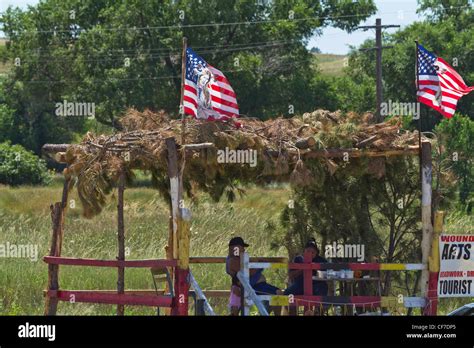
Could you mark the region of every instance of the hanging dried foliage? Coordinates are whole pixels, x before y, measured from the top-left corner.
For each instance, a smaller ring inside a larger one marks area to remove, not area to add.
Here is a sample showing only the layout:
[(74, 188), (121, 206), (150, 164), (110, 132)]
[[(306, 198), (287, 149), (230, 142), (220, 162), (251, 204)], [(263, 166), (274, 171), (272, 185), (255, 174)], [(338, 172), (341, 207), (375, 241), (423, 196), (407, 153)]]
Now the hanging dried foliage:
[[(169, 197), (167, 174), (167, 151), (164, 139), (174, 137), (178, 143), (180, 164), (184, 163), (183, 180), (188, 193), (192, 194), (192, 187), (208, 192), (213, 198), (218, 199), (228, 187), (234, 187), (236, 182), (261, 184), (271, 181), (290, 181), (296, 186), (305, 186), (317, 180), (319, 167), (333, 175), (341, 167), (342, 159), (306, 157), (313, 151), (328, 151), (336, 149), (352, 149), (386, 151), (406, 148), (418, 144), (417, 132), (400, 131), (400, 121), (397, 117), (381, 124), (368, 124), (372, 119), (369, 113), (363, 116), (352, 113), (347, 114), (319, 110), (289, 119), (281, 118), (265, 121), (250, 119), (241, 119), (242, 127), (237, 129), (233, 123), (209, 122), (191, 119), (186, 122), (185, 144), (211, 143), (215, 146), (187, 152), (181, 143), (182, 121), (170, 119), (164, 112), (155, 113), (148, 110), (141, 112), (131, 109), (121, 120), (123, 132), (110, 136), (87, 134), (80, 144), (69, 146), (64, 157), (68, 165), (65, 175), (76, 179), (76, 185), (84, 210), (84, 215), (90, 217), (100, 213), (106, 202), (106, 196), (116, 184), (121, 170), (125, 170), (128, 180), (132, 179), (132, 169), (148, 170), (152, 175), (152, 182), (165, 198)], [(369, 171), (379, 177), (384, 175), (383, 160), (369, 161)], [(219, 161), (219, 152), (237, 151), (237, 160)], [(255, 164), (247, 161), (255, 154)]]

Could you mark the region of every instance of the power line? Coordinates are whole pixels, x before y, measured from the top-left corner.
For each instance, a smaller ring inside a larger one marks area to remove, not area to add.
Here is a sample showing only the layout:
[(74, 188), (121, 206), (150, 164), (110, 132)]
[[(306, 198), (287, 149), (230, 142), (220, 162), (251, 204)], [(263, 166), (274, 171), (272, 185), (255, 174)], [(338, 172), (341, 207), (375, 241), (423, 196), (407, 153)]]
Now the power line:
[[(469, 8), (473, 6), (471, 4), (469, 5), (453, 6), (449, 6), (449, 8), (448, 8), (441, 9), (446, 11), (449, 10), (450, 10), (462, 8)], [(56, 13), (59, 11), (55, 10), (49, 10), (41, 9), (41, 10), (36, 12), (35, 14), (42, 13)], [(64, 14), (70, 14), (70, 10), (71, 11), (75, 9), (66, 9), (68, 10), (63, 10)], [(0, 15), (3, 15), (7, 13), (6, 11), (2, 11), (1, 10)], [(22, 10), (23, 12), (24, 13), (30, 9), (27, 9), (26, 11)], [(378, 15), (381, 15), (385, 13), (382, 13)], [(33, 10), (37, 10), (36, 8)], [(411, 11), (409, 12), (413, 12), (415, 11)]]
[[(207, 46), (209, 49), (199, 49), (199, 47), (192, 48), (199, 53), (203, 54), (208, 53), (225, 52), (247, 50), (257, 49), (275, 46), (282, 46), (301, 43), (299, 40), (289, 40), (287, 41), (270, 41), (247, 44), (243, 44), (220, 46)], [(123, 52), (116, 50), (119, 54), (108, 55), (105, 52), (96, 56), (105, 58), (103, 59), (93, 59), (81, 60), (84, 62), (103, 61), (122, 60), (125, 58), (135, 59), (133, 58), (141, 59), (146, 58), (145, 53), (154, 50), (152, 49), (137, 49), (133, 50), (127, 50)], [(177, 56), (180, 54), (178, 50), (170, 49), (168, 51), (164, 50), (149, 54), (148, 57), (153, 58), (161, 58)], [(63, 61), (63, 59), (53, 59), (58, 56), (50, 55), (44, 55), (39, 53), (34, 55), (40, 58), (54, 58), (50, 59), (40, 60), (46, 62), (59, 61)], [(143, 53), (135, 56), (126, 55), (126, 52), (141, 52)], [(69, 61), (74, 60), (79, 57), (75, 56), (68, 60)], [(118, 59), (113, 59), (113, 57), (122, 57)], [(31, 50), (29, 51), (33, 52), (36, 50)], [(71, 51), (70, 53), (75, 53)]]
[[(115, 31), (137, 31), (152, 30), (175, 29), (191, 28), (214, 27), (228, 26), (245, 25), (252, 25), (272, 23), (283, 22), (295, 22), (315, 20), (328, 20), (344, 18), (367, 17), (373, 14), (367, 14), (350, 15), (332, 16), (300, 18), (288, 19), (290, 18), (269, 20), (249, 21), (233, 22), (213, 23), (191, 24), (179, 24), (164, 26), (129, 27), (103, 28), (94, 27), (89, 29), (84, 28), (66, 29), (33, 30), (23, 31), (20, 33), (58, 33), (91, 32), (93, 35), (102, 31), (106, 32)], [(396, 12), (388, 12), (384, 14), (390, 14)], [(73, 22), (71, 25), (75, 25)]]
[[(101, 31), (109, 32), (112, 31), (131, 31), (152, 30), (193, 28), (206, 27), (214, 27), (238, 25), (253, 25), (270, 23), (285, 22), (317, 20), (328, 20), (346, 18), (367, 17), (373, 15), (369, 13), (369, 14), (348, 15), (334, 16), (327, 16), (303, 18), (266, 20), (254, 21), (229, 22), (217, 23), (187, 24), (178, 24), (165, 26), (127, 27), (105, 28), (91, 27), (93, 28), (76, 28), (64, 29), (34, 30), (21, 31), (22, 34), (35, 33), (67, 33), (90, 32), (95, 35)], [(441, 9), (445, 11), (466, 8), (472, 8), (471, 4), (461, 6), (450, 6), (452, 7)], [(398, 12), (388, 12), (377, 14), (382, 15), (398, 13)], [(412, 13), (418, 11), (406, 11)], [(75, 23), (71, 23), (71, 25), (76, 25)], [(7, 12), (3, 12), (4, 15)]]
[[(244, 43), (238, 44), (225, 44), (221, 45), (203, 46), (193, 46), (193, 50), (200, 49), (205, 49), (218, 48), (222, 47), (223, 48), (232, 47), (245, 46), (254, 45), (258, 45), (272, 42), (276, 43), (281, 42), (291, 42), (289, 41), (265, 41), (261, 42)], [(145, 48), (141, 47), (143, 48), (127, 49), (118, 49), (106, 50), (109, 51), (116, 51), (120, 52), (125, 51), (136, 51), (145, 49), (151, 51), (181, 51), (173, 48)], [(37, 49), (33, 49), (28, 51), (48, 50), (47, 49), (47, 48), (39, 48)]]
[[(149, 77), (125, 78), (116, 78), (112, 77), (104, 78), (99, 79), (103, 82), (109, 81), (128, 81), (151, 80), (159, 80), (172, 79), (176, 79), (181, 77), (181, 75), (172, 75), (168, 76)], [(34, 84), (37, 83), (54, 83), (52, 84), (59, 83), (82, 83), (85, 81), (77, 80), (15, 80), (15, 82), (28, 83)], [(228, 70), (221, 70), (223, 73), (238, 72), (257, 70), (264, 72), (266, 71), (258, 66), (255, 70), (254, 68), (242, 69), (243, 68)], [(279, 65), (279, 67), (283, 67), (294, 66), (299, 62), (304, 62), (302, 61), (292, 61), (291, 63), (283, 64)]]
[[(247, 43), (237, 44), (228, 44), (208, 46), (192, 46), (193, 50), (197, 51), (202, 49), (223, 48), (230, 48), (242, 46), (248, 46), (253, 45), (257, 46), (268, 43), (301, 43), (303, 40), (289, 40), (287, 41), (267, 41)], [(166, 53), (170, 53), (174, 52), (179, 53), (182, 51), (179, 49), (161, 47), (163, 48), (158, 48), (136, 47), (138, 48), (122, 49), (107, 49), (106, 52), (143, 52), (156, 51)], [(51, 51), (51, 49), (47, 47), (39, 47), (34, 49), (24, 50), (21, 52), (25, 53), (30, 52), (34, 53), (38, 53), (42, 51)], [(347, 34), (343, 32), (338, 32), (336, 33), (329, 33), (323, 35), (325, 36), (341, 36)], [(88, 50), (80, 49), (73, 51), (69, 51), (66, 53), (82, 52), (86, 51), (90, 52), (94, 51), (93, 48), (86, 49)], [(104, 52), (98, 55), (104, 55), (108, 54)], [(42, 55), (45, 57), (54, 56), (48, 55)]]

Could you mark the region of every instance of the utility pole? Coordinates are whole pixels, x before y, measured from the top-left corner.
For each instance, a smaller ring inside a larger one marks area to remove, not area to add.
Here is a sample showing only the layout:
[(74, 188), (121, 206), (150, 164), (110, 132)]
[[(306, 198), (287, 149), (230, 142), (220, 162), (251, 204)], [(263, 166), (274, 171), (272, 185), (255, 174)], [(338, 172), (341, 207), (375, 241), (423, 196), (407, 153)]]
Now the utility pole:
[(362, 29), (366, 30), (371, 29), (376, 29), (376, 43), (375, 47), (363, 49), (360, 49), (360, 51), (369, 51), (376, 50), (376, 100), (376, 122), (378, 123), (383, 121), (383, 118), (381, 114), (381, 107), (383, 100), (382, 68), (382, 50), (387, 48), (391, 48), (394, 46), (382, 46), (382, 29), (389, 28), (399, 28), (401, 25), (382, 25), (381, 18), (377, 18), (375, 26), (359, 26), (358, 29)]

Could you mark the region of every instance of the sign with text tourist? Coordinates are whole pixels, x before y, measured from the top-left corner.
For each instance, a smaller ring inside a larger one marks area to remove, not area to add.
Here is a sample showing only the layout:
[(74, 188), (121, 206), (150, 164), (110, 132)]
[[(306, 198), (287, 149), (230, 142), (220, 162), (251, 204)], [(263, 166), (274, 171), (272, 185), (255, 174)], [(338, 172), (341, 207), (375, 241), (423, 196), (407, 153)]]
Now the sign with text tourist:
[(440, 258), (440, 270), (438, 284), (438, 297), (474, 297), (474, 235), (441, 235), (439, 244)]

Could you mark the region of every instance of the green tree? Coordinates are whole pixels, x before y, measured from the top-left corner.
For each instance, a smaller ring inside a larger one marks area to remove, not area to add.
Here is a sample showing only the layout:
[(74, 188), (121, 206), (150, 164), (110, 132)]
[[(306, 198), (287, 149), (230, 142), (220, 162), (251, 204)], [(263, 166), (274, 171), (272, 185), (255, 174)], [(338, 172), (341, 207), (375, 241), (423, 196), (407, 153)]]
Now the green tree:
[(39, 158), (19, 145), (12, 145), (8, 142), (0, 143), (0, 184), (13, 185), (22, 185), (26, 184), (39, 185), (47, 184), (51, 182), (52, 176), (47, 170), (45, 161)]
[(11, 98), (8, 104), (15, 112), (15, 117), (22, 119), (30, 135), (26, 145), (37, 150), (39, 145), (54, 138), (57, 143), (60, 133), (70, 137), (72, 132), (81, 130), (84, 125), (83, 120), (70, 119), (59, 121), (54, 117), (54, 104), (63, 100), (96, 103), (96, 118), (102, 123), (117, 128), (116, 120), (127, 107), (158, 109), (176, 113), (179, 105), (181, 61), (181, 39), (186, 36), (190, 45), (209, 62), (225, 72), (237, 93), (241, 114), (264, 118), (281, 114), (298, 113), (330, 105), (325, 101), (330, 99), (326, 82), (312, 77), (318, 73), (311, 69), (311, 55), (305, 47), (306, 40), (328, 25), (350, 31), (376, 10), (372, 0), (315, 2), (310, 0), (266, 1), (235, 0), (229, 1), (168, 1), (162, 2), (127, 0), (118, 2), (103, 0), (46, 0), (25, 11), (9, 8), (2, 17), (3, 30), (10, 41), (9, 58), (21, 57), (21, 66), (16, 66), (6, 86)]
[[(427, 17), (424, 22), (416, 22), (392, 34), (384, 34), (384, 44), (394, 47), (383, 51), (383, 78), (384, 100), (389, 100), (403, 102), (416, 102), (415, 68), (416, 57), (415, 39), (425, 47), (450, 63), (469, 85), (474, 85), (474, 62), (471, 58), (471, 53), (474, 49), (474, 27), (472, 23), (474, 19), (474, 12), (471, 1), (466, 0), (425, 0), (419, 2), (419, 12)], [(370, 85), (374, 84), (375, 68), (375, 52), (361, 52), (354, 49), (350, 54), (348, 74), (354, 82), (366, 86), (365, 81)], [(422, 130), (427, 131), (431, 130), (443, 118), (439, 113), (422, 105)], [(474, 92), (460, 99), (458, 106), (458, 112), (467, 115), (473, 115), (474, 109)], [(363, 98), (375, 99), (375, 90), (364, 87), (369, 94)], [(360, 48), (374, 47), (374, 40), (367, 40)], [(373, 101), (371, 110), (376, 109)]]
[(459, 201), (462, 205), (466, 206), (469, 213), (473, 207), (474, 179), (474, 121), (465, 116), (458, 115), (452, 119), (442, 121), (435, 129), (443, 149), (443, 159), (448, 163), (447, 165), (455, 174), (458, 180), (457, 189), (459, 193)]

